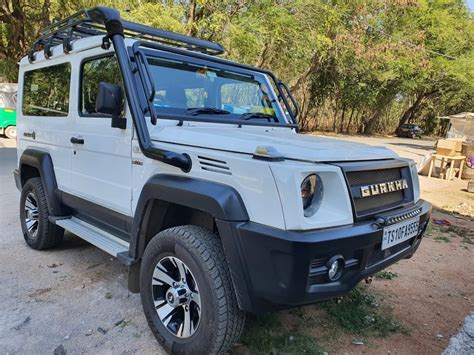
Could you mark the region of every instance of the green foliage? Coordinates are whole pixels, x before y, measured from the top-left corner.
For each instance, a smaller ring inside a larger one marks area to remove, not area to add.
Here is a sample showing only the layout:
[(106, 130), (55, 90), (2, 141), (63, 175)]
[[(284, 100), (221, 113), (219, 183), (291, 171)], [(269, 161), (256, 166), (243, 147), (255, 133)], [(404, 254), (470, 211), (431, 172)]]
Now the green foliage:
[(387, 270), (383, 270), (375, 274), (375, 277), (379, 279), (391, 280), (399, 276), (398, 275), (398, 274)]
[(447, 237), (443, 235), (439, 235), (441, 236), (437, 236), (433, 239), (440, 242), (442, 242), (449, 243), (450, 241), (451, 240)]
[(241, 337), (240, 342), (248, 347), (252, 353), (269, 354), (323, 354), (322, 348), (316, 343), (314, 338), (304, 334), (300, 331), (291, 332), (285, 329), (285, 328), (279, 319), (277, 313), (265, 316), (248, 318), (244, 332)]
[(474, 109), (474, 20), (463, 0), (397, 0), (389, 2), (378, 0), (361, 1), (327, 0), (263, 0), (259, 1), (237, 0), (157, 0), (79, 0), (74, 2), (63, 0), (2, 0), (6, 6), (0, 6), (0, 76), (15, 82), (17, 74), (15, 63), (26, 54), (44, 26), (55, 18), (67, 16), (81, 9), (99, 5), (111, 6), (120, 10), (124, 18), (149, 25), (222, 43), (226, 49), (225, 56), (234, 60), (271, 69), (282, 79), (289, 82), (302, 108), (300, 123), (303, 129), (331, 130), (336, 132), (391, 133), (403, 122), (419, 123), (428, 133), (437, 134), (440, 122), (437, 117)]
[(398, 332), (405, 332), (404, 328), (396, 322), (390, 314), (381, 311), (374, 296), (365, 289), (361, 287), (357, 287), (347, 296), (343, 298), (341, 302), (334, 300), (329, 301), (323, 304), (328, 314), (340, 327), (349, 332), (361, 336), (374, 334), (381, 336), (386, 336)]

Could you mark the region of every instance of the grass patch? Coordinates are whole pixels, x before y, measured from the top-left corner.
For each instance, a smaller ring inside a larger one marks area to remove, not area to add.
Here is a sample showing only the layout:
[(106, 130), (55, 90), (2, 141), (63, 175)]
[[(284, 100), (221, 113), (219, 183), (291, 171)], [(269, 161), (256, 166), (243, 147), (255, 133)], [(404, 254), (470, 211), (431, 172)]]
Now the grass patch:
[(398, 275), (397, 273), (386, 270), (382, 270), (374, 275), (376, 278), (381, 279), (387, 280), (391, 280), (397, 277), (398, 277)]
[(392, 316), (386, 312), (382, 312), (377, 303), (375, 297), (362, 287), (357, 287), (347, 296), (342, 299), (339, 303), (335, 300), (328, 301), (322, 305), (326, 310), (331, 321), (334, 321), (338, 326), (351, 333), (361, 336), (375, 335), (382, 336), (386, 336), (398, 332), (407, 332), (404, 328), (394, 320)]
[(446, 230), (446, 232), (448, 232), (455, 236), (458, 236), (462, 238), (462, 243), (474, 244), (474, 231), (471, 230), (466, 228), (460, 227), (454, 225), (450, 225)]
[(444, 236), (436, 236), (434, 239), (434, 240), (442, 242), (449, 243), (450, 241), (450, 239), (448, 237)]
[(460, 237), (462, 242), (468, 244), (474, 244), (474, 233), (471, 229), (462, 227), (455, 225), (445, 226), (437, 225), (433, 223), (429, 223), (425, 235), (435, 237), (432, 239), (439, 241), (448, 243), (450, 241), (447, 235), (450, 237)]
[(305, 334), (299, 329), (291, 331), (282, 325), (277, 313), (259, 317), (249, 317), (243, 334), (241, 337), (240, 342), (248, 348), (252, 353), (269, 354), (323, 354), (323, 349), (319, 346), (314, 338)]

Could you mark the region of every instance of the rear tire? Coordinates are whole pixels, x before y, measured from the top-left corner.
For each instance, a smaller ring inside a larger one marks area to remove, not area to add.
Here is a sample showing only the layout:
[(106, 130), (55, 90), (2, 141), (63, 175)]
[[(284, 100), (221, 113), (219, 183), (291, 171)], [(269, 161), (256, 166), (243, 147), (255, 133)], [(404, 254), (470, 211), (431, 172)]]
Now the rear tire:
[(16, 126), (9, 126), (5, 129), (4, 133), (7, 138), (12, 139), (16, 139), (17, 135), (17, 133)]
[(24, 238), (26, 242), (31, 248), (41, 250), (55, 247), (61, 244), (64, 233), (64, 229), (54, 224), (49, 221), (49, 213), (46, 195), (40, 178), (36, 177), (28, 180), (24, 185), (21, 192), (20, 205), (20, 220)]
[[(244, 326), (245, 314), (239, 309), (224, 254), (223, 248), (218, 236), (201, 227), (188, 225), (170, 228), (159, 233), (149, 243), (142, 258), (140, 276), (140, 292), (145, 315), (152, 331), (159, 342), (173, 354), (225, 354), (239, 338)], [(193, 297), (186, 297), (192, 293)]]

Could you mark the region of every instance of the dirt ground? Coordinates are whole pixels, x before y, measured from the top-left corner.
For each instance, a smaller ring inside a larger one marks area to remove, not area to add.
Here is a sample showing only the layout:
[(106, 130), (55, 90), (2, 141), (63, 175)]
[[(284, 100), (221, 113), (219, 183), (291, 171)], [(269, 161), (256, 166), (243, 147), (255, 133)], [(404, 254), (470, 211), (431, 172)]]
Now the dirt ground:
[[(18, 218), (18, 193), (14, 186), (11, 172), (15, 164), (15, 151), (6, 140), (0, 139), (0, 261), (0, 353), (17, 354), (50, 354), (55, 351), (60, 354), (96, 353), (101, 354), (141, 354), (164, 353), (153, 337), (143, 316), (139, 296), (128, 292), (126, 286), (126, 268), (103, 252), (68, 233), (62, 248), (55, 250), (40, 252), (27, 248), (22, 238)], [(461, 235), (474, 230), (474, 194), (466, 193), (466, 181), (445, 181), (420, 177), (423, 197), (435, 206), (434, 218), (448, 220), (453, 225), (432, 227), (414, 257), (400, 262), (389, 269), (399, 275), (391, 280), (375, 280), (367, 287), (378, 294), (384, 306), (390, 308), (395, 319), (407, 329), (407, 333), (397, 333), (386, 338), (374, 337), (363, 338), (363, 345), (353, 345), (356, 335), (338, 332), (336, 340), (328, 334), (327, 325), (322, 323), (311, 330), (318, 340), (325, 334), (321, 344), (328, 353), (413, 354), (439, 354), (445, 349), (451, 336), (456, 334), (464, 319), (474, 308), (474, 245)], [(377, 145), (383, 145), (419, 162), (434, 146), (434, 141), (391, 138), (337, 137)], [(303, 307), (304, 314), (318, 314), (320, 305)]]

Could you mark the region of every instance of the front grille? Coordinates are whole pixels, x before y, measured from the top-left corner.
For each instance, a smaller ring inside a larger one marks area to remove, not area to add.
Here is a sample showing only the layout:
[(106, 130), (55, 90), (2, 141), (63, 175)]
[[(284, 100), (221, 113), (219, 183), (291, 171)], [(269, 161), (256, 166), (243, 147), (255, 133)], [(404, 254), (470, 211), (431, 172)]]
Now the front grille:
[(364, 185), (371, 184), (380, 183), (397, 180), (401, 178), (401, 172), (400, 168), (392, 168), (388, 169), (377, 170), (361, 171), (348, 171), (346, 174), (348, 181), (351, 186)]
[[(369, 168), (361, 169), (362, 166), (358, 166), (354, 169), (350, 166), (342, 166), (352, 195), (353, 204), (356, 217), (366, 217), (372, 215), (398, 207), (412, 200), (412, 188), (410, 171), (406, 163), (401, 162), (398, 164), (392, 164), (387, 166), (387, 168), (382, 168), (378, 165), (371, 169)], [(361, 197), (360, 187), (376, 184), (398, 181), (404, 178), (408, 184), (408, 189), (393, 191), (365, 197)]]

